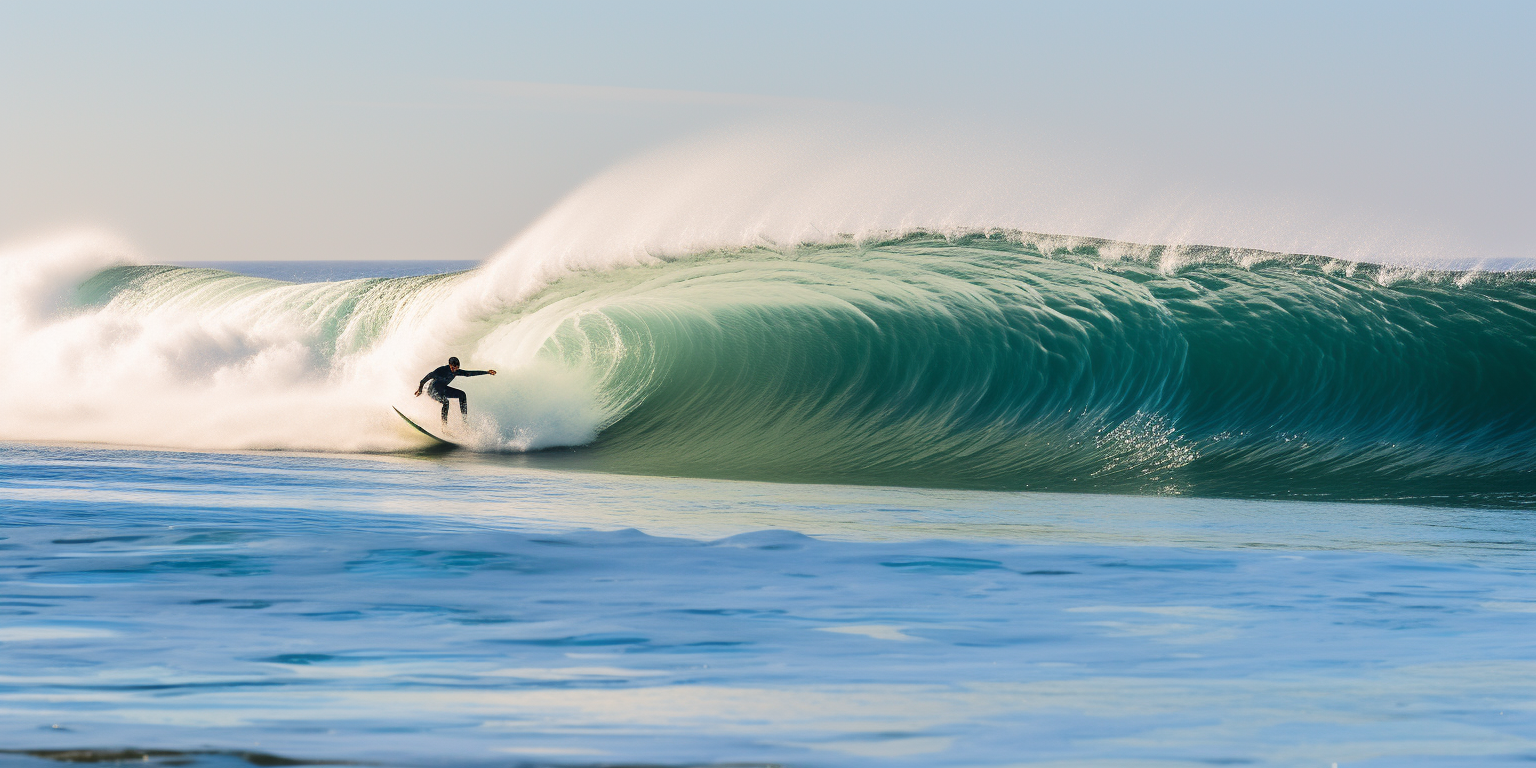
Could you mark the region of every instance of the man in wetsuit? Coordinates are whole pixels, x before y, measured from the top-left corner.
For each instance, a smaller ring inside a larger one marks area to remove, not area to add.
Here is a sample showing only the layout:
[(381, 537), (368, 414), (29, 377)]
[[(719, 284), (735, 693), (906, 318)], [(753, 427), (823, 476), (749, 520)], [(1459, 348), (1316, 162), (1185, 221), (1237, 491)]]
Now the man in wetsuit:
[(495, 370), (481, 371), (461, 370), (458, 358), (450, 357), (447, 365), (439, 367), (426, 375), (421, 381), (414, 395), (420, 396), (425, 385), (430, 397), (442, 404), (441, 417), (445, 428), (447, 424), (450, 400), (458, 399), (461, 413), (467, 421), (468, 414), (466, 393), (449, 385), (455, 377), (462, 376), (497, 375)]

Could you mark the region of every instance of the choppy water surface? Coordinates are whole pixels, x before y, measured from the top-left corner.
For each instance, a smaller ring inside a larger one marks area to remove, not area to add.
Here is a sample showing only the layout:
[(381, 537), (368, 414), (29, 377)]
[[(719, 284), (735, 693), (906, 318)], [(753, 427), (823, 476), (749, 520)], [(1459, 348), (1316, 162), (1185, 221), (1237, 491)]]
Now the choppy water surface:
[(193, 453), (11, 444), (0, 447), (0, 739), (21, 766), (89, 758), (172, 764), (342, 760), (395, 765), (523, 764), (1054, 765), (1519, 765), (1536, 756), (1536, 521), (1520, 510), (790, 485), (575, 472), (486, 457), (372, 457)]

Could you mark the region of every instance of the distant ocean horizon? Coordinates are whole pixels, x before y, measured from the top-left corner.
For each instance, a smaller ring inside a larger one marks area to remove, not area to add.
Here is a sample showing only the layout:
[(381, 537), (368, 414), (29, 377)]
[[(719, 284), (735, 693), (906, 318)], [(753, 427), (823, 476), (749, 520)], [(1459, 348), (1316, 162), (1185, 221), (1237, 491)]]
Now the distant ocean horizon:
[(172, 262), (174, 266), (223, 270), (249, 276), (299, 283), (329, 282), (369, 278), (395, 278), (450, 273), (471, 269), (482, 262), (476, 260), (246, 260), (242, 261), (198, 261)]

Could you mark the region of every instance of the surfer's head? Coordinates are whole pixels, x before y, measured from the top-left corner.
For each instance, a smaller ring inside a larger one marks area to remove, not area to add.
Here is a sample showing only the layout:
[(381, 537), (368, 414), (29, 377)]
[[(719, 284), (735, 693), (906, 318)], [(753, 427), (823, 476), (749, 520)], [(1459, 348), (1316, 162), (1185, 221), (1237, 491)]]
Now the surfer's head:
[(455, 370), (459, 369), (460, 365), (460, 360), (456, 357), (450, 357), (448, 360), (448, 365), (451, 370)]

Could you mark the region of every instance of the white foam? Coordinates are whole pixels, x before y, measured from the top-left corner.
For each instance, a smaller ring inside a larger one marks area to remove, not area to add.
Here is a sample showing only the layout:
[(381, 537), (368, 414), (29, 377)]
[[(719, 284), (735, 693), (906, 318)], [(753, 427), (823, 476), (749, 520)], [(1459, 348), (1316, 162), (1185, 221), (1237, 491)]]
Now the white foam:
[(12, 395), (0, 402), (0, 439), (98, 442), (211, 449), (286, 449), (332, 451), (389, 451), (419, 446), (421, 439), (389, 410), (395, 404), (429, 424), (438, 404), (412, 396), (417, 377), (455, 352), (477, 367), (500, 368), (509, 386), (470, 392), (478, 418), (473, 425), (473, 445), (490, 450), (533, 448), (590, 441), (604, 417), (578, 376), (534, 361), (538, 342), (517, 346), (525, 358), (475, 360), (476, 316), (455, 299), (457, 283), (451, 279), (403, 293), (369, 294), (363, 281), (295, 286), (241, 278), (195, 282), (193, 272), (119, 296), (103, 306), (81, 306), (75, 289), (101, 269), (138, 260), (117, 242), (96, 235), (67, 235), (0, 248), (0, 361), (12, 375)]

